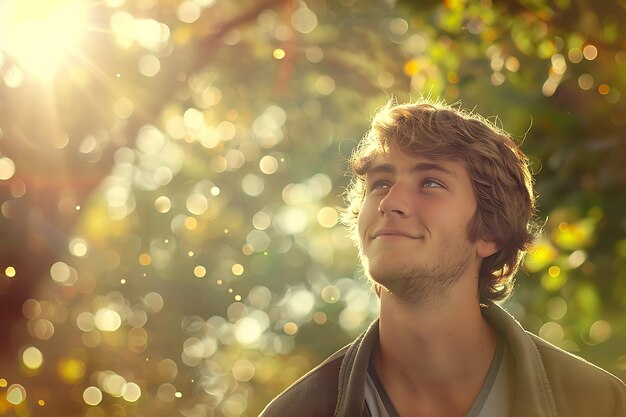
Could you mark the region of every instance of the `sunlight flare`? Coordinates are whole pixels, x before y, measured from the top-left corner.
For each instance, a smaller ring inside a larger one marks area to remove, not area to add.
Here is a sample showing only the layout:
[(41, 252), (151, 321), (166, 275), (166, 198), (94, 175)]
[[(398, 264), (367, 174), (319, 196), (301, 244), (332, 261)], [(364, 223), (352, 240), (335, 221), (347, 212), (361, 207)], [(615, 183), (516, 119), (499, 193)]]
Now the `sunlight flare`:
[(83, 1), (77, 0), (10, 0), (2, 6), (0, 22), (0, 47), (10, 56), (26, 71), (36, 77), (46, 79), (53, 77), (64, 58), (77, 52), (86, 27), (87, 19), (86, 7)]

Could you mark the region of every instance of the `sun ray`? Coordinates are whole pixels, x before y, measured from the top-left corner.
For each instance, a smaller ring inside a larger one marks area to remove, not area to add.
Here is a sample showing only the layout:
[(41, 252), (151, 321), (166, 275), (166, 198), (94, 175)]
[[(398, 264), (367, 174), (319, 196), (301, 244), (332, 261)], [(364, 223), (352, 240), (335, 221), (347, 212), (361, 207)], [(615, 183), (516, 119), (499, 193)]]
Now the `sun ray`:
[(22, 69), (32, 76), (41, 79), (49, 79), (53, 78), (63, 59), (79, 50), (84, 39), (88, 26), (89, 16), (88, 9), (94, 6), (79, 0), (10, 0), (2, 5), (2, 11), (0, 19), (0, 36), (2, 40), (0, 46), (8, 55), (12, 56)]

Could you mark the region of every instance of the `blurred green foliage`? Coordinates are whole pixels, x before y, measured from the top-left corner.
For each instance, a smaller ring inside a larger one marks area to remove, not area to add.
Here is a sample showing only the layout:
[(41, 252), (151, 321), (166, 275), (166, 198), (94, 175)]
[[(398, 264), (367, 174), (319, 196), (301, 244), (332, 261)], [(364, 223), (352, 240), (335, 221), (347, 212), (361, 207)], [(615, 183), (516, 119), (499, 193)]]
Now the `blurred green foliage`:
[[(518, 138), (531, 159), (545, 232), (519, 274), (515, 296), (505, 305), (526, 328), (624, 378), (626, 374), (626, 174), (626, 65), (625, 6), (623, 1), (426, 1), (370, 2), (362, 0), (254, 1), (199, 0), (12, 1), (0, 2), (0, 232), (0, 287), (3, 343), (0, 361), (0, 415), (37, 416), (255, 416), (274, 395), (362, 330), (377, 314), (377, 304), (358, 268), (356, 252), (336, 218), (347, 181), (345, 159), (366, 129), (370, 115), (392, 95), (403, 102), (424, 95), (456, 102), (492, 118)], [(59, 9), (73, 20), (53, 18)]]

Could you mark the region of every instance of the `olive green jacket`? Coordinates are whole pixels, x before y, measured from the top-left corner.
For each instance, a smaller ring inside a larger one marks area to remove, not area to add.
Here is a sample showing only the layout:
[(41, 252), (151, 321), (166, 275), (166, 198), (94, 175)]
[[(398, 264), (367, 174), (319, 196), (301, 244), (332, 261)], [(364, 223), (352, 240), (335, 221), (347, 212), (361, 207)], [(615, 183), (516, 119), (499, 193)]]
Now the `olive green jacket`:
[[(626, 417), (626, 385), (615, 376), (587, 362), (556, 347), (523, 329), (519, 323), (499, 306), (491, 304), (483, 309), (483, 314), (487, 321), (506, 338), (515, 367), (515, 396), (512, 417)], [(370, 417), (364, 399), (364, 389), (371, 351), (378, 342), (378, 319), (349, 345), (338, 351), (297, 381), (271, 402), (261, 413), (260, 417)]]

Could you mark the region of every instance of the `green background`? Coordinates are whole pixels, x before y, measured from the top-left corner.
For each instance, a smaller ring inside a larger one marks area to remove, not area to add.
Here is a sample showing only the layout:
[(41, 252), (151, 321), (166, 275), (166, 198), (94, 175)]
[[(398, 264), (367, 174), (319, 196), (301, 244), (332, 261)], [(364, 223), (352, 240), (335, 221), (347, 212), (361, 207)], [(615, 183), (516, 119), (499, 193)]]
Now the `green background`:
[[(626, 34), (625, 1), (361, 1), (108, 0), (78, 2), (88, 15), (81, 44), (67, 54), (52, 77), (39, 79), (9, 50), (10, 37), (5, 33), (0, 58), (0, 326), (0, 415), (37, 416), (255, 416), (272, 397), (329, 354), (350, 341), (376, 317), (377, 303), (358, 267), (356, 251), (336, 220), (348, 180), (346, 158), (367, 128), (372, 113), (392, 96), (403, 102), (425, 96), (444, 99), (490, 118), (515, 136), (531, 159), (544, 233), (518, 275), (514, 296), (504, 305), (529, 330), (625, 379), (626, 375)], [(4, 22), (44, 17), (69, 1), (53, 1), (41, 13), (41, 1), (3, 2)]]

